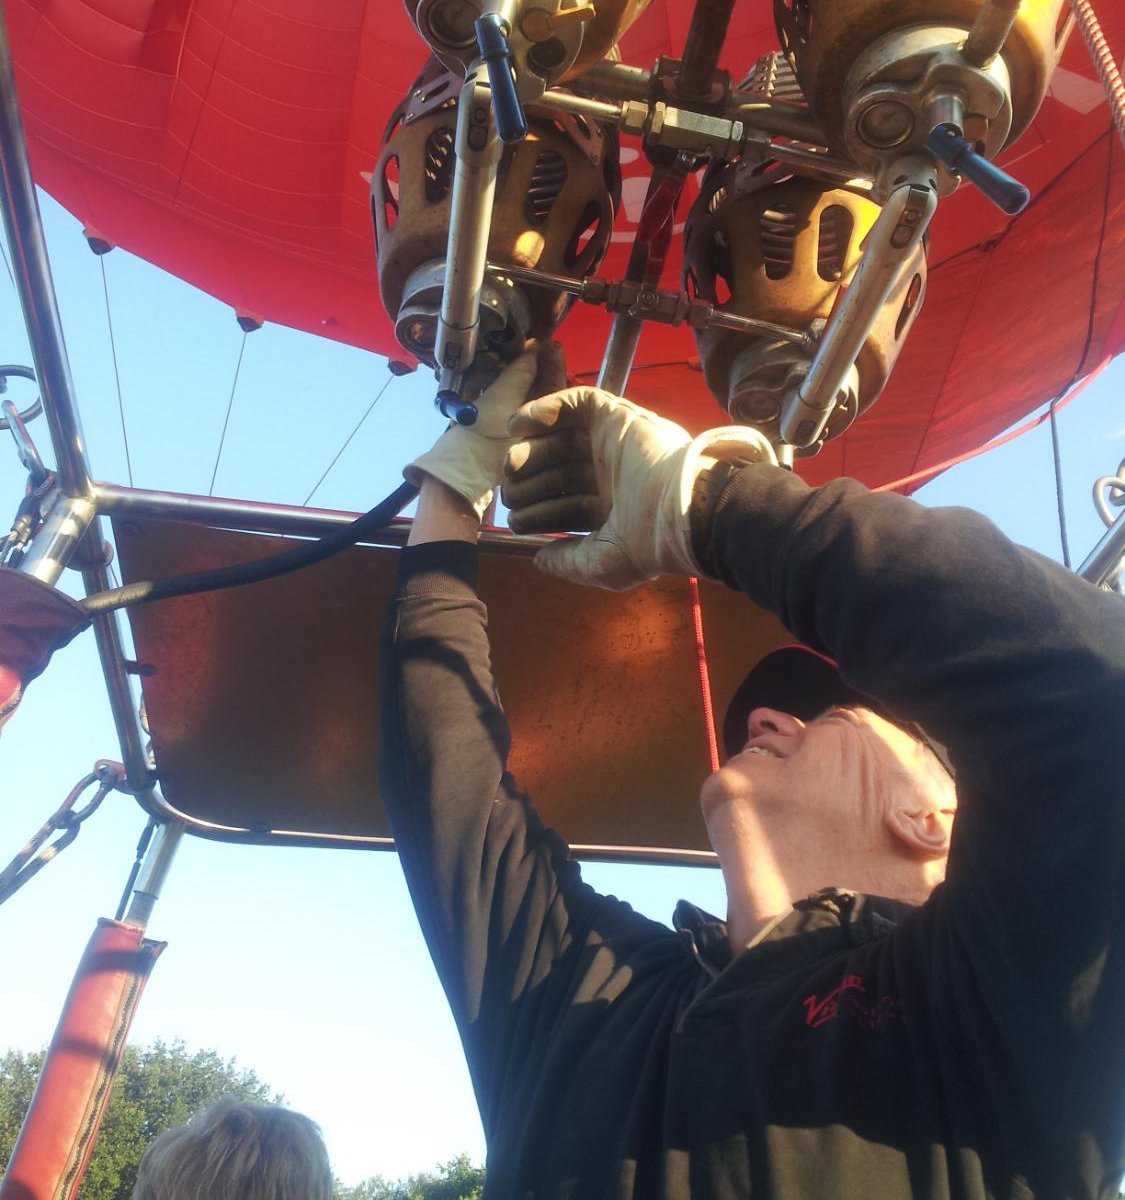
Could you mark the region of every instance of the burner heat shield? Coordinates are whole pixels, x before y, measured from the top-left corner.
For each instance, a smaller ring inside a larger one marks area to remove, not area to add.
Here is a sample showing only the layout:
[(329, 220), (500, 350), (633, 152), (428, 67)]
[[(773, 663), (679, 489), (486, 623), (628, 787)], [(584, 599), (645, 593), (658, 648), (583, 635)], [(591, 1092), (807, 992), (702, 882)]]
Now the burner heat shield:
[(1067, 26), (1064, 0), (1023, 0), (998, 60), (992, 63), (968, 62), (959, 55), (968, 35), (986, 7), (985, 0), (774, 0), (775, 20), (783, 52), (788, 57), (804, 93), (836, 152), (869, 162), (921, 147), (932, 125), (951, 118), (948, 110), (934, 111), (935, 96), (963, 107), (965, 135), (982, 143), (990, 157), (1019, 136), (1034, 117), (1044, 97)]
[[(572, 80), (606, 57), (631, 25), (644, 11), (652, 0), (581, 0), (563, 5), (558, 0), (524, 1), (515, 16), (512, 37), (527, 46), (526, 64), (551, 86)], [(404, 0), (407, 13), (425, 41), (444, 64), (462, 74), (478, 54), (474, 25), (484, 10), (483, 0)]]
[[(433, 60), (393, 115), (372, 178), (372, 203), (380, 294), (403, 348), (431, 366), (445, 270), (455, 158), (454, 150), (460, 78)], [(575, 277), (593, 273), (605, 255), (621, 193), (616, 132), (580, 118), (530, 118), (527, 138), (505, 149), (499, 170), (488, 248), (489, 263), (516, 265)], [(491, 269), (486, 275), (480, 308), (479, 347), (507, 359), (519, 354), (527, 338), (549, 338), (573, 300), (557, 288), (519, 286)]]
[[(855, 273), (864, 239), (879, 214), (879, 206), (857, 192), (741, 162), (714, 171), (706, 181), (685, 225), (685, 289), (727, 312), (804, 332), (819, 333), (832, 313), (841, 290)], [(704, 372), (711, 391), (736, 422), (757, 426), (779, 443), (778, 423), (784, 398), (803, 378), (814, 351), (767, 335), (756, 337), (712, 325), (695, 332)], [(840, 435), (879, 396), (924, 298), (927, 265), (921, 249), (900, 276), (864, 344), (820, 442), (797, 453), (814, 454), (825, 439)]]

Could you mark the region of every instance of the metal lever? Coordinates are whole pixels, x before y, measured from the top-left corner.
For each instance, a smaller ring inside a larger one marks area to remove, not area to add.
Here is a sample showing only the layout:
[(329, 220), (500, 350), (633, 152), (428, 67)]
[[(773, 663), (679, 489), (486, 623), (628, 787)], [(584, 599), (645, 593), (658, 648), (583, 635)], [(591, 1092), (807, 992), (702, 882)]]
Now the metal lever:
[(1009, 215), (1016, 215), (1026, 207), (1030, 199), (1030, 192), (1027, 188), (976, 151), (973, 144), (961, 136), (961, 130), (952, 123), (944, 122), (935, 126), (927, 137), (925, 148), (951, 171), (968, 179), (994, 203)]
[(458, 393), (450, 389), (440, 389), (435, 396), (435, 405), (444, 417), (460, 425), (466, 427), (473, 425), (476, 421), (479, 415), (477, 406), (472, 402), (462, 400)]
[(497, 133), (501, 141), (508, 144), (520, 141), (526, 136), (528, 128), (522, 104), (517, 91), (511, 52), (508, 42), (509, 26), (498, 13), (486, 13), (476, 20), (474, 27), (480, 56), (487, 68)]

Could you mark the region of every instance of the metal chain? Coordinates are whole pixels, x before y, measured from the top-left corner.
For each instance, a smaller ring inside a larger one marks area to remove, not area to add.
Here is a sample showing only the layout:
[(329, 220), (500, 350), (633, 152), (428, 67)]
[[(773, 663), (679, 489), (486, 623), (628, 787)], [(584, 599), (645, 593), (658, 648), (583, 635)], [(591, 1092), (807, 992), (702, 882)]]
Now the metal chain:
[[(61, 805), (0, 874), (0, 903), (6, 901), (76, 838), (82, 824), (95, 812), (109, 792), (117, 790), (129, 792), (124, 765), (108, 760), (98, 760), (93, 770), (78, 782)], [(86, 791), (96, 783), (96, 789), (91, 799), (78, 808), (78, 802)], [(48, 846), (43, 845), (51, 835), (60, 831), (60, 836)]]

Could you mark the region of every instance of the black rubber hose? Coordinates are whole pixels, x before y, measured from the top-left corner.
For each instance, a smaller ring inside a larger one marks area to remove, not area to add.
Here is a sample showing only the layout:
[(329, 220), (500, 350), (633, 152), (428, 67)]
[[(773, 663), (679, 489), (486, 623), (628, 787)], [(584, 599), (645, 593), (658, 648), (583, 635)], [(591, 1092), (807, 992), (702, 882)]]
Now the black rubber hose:
[(418, 489), (404, 482), (376, 506), (347, 525), (326, 535), (313, 543), (305, 543), (262, 560), (187, 574), (154, 581), (140, 581), (89, 596), (81, 604), (88, 613), (95, 614), (134, 605), (259, 582), (310, 566), (344, 550), (383, 528), (417, 496)]

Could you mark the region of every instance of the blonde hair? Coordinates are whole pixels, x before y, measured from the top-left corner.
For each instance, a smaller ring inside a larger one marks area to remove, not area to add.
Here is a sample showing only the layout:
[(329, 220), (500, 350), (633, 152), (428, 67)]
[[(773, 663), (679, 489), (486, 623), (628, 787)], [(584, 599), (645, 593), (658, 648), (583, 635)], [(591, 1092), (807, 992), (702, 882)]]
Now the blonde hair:
[(333, 1179), (321, 1131), (308, 1117), (274, 1105), (252, 1104), (225, 1095), (186, 1124), (165, 1131), (150, 1144), (141, 1161), (131, 1200), (332, 1200)]

